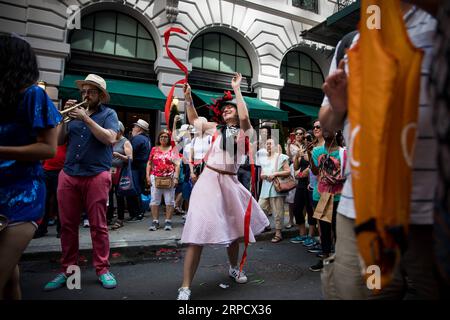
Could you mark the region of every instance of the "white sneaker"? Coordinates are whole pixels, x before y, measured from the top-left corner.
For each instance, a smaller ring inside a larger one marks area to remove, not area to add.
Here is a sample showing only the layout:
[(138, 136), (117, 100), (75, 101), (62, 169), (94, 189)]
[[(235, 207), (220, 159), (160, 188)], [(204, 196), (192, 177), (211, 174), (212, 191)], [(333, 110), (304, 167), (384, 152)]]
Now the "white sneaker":
[(89, 225), (89, 220), (88, 219), (84, 219), (83, 223), (83, 227), (86, 228), (87, 228), (91, 225)]
[(191, 290), (189, 288), (185, 287), (182, 287), (178, 289), (178, 295), (177, 300), (190, 300)]
[(240, 269), (234, 268), (230, 266), (229, 271), (229, 276), (235, 280), (235, 282), (242, 284), (246, 283), (248, 280), (246, 275), (243, 270), (241, 273), (239, 270)]

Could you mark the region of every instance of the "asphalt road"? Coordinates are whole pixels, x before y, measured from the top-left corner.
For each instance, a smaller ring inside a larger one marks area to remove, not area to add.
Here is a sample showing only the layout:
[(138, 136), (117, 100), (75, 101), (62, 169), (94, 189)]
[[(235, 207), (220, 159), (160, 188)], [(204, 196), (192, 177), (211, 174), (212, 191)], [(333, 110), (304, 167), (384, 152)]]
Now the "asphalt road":
[[(308, 271), (308, 267), (317, 261), (315, 255), (307, 252), (301, 244), (293, 244), (285, 240), (274, 245), (269, 241), (261, 241), (249, 247), (247, 264), (245, 268), (249, 279), (248, 284), (238, 284), (228, 277), (228, 269), (226, 249), (222, 247), (205, 247), (200, 264), (192, 286), (192, 300), (315, 300), (322, 299), (320, 284), (320, 273)], [(114, 289), (103, 289), (97, 279), (90, 258), (81, 265), (81, 289), (70, 290), (65, 287), (51, 292), (44, 292), (43, 287), (57, 272), (59, 267), (56, 261), (21, 261), (21, 275), (23, 299), (30, 300), (175, 300), (182, 278), (182, 271), (185, 249), (163, 249), (132, 256), (111, 256), (111, 270), (118, 280), (118, 287)]]

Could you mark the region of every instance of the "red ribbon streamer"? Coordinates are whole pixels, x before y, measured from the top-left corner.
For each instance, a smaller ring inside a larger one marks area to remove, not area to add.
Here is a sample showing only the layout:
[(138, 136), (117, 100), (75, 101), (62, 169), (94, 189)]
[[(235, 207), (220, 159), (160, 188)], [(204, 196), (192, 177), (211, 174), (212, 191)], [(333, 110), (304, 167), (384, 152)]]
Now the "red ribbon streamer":
[[(164, 32), (165, 45), (167, 54), (172, 61), (177, 65), (180, 70), (184, 72), (185, 78), (181, 79), (174, 84), (171, 88), (168, 94), (165, 105), (165, 116), (166, 124), (169, 125), (170, 108), (173, 100), (173, 96), (175, 87), (179, 84), (183, 84), (187, 83), (188, 74), (188, 70), (186, 66), (177, 59), (169, 49), (168, 44), (170, 36), (172, 32), (178, 33), (187, 34), (184, 30), (175, 27), (171, 27)], [(172, 138), (171, 128), (169, 128), (172, 146), (176, 145)]]
[(251, 219), (252, 207), (252, 194), (256, 193), (255, 176), (255, 168), (252, 154), (250, 146), (249, 137), (245, 136), (245, 144), (248, 151), (249, 160), (251, 169), (251, 193), (250, 197), (246, 211), (244, 221), (244, 250), (239, 269), (241, 273), (247, 257), (247, 250), (249, 242), (250, 223)]

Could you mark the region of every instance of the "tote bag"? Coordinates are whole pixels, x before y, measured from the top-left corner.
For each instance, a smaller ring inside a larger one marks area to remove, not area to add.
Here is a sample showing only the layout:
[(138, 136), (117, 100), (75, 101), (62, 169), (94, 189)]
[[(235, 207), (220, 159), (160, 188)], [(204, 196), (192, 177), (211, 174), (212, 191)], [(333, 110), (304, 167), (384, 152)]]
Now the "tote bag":
[(129, 196), (135, 196), (139, 194), (134, 177), (131, 167), (131, 159), (129, 159), (127, 164), (126, 167), (123, 167), (121, 172), (120, 179), (118, 185), (118, 191), (117, 191), (119, 195), (128, 197)]

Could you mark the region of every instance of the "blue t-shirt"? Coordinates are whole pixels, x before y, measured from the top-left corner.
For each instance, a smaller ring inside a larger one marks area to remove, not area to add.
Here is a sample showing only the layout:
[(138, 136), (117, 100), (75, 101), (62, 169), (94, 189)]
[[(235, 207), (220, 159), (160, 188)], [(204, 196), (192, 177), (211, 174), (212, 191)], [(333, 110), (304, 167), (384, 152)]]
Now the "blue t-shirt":
[[(26, 161), (8, 160), (0, 159), (0, 213), (7, 216), (11, 223), (15, 222), (30, 221), (36, 221), (44, 214), (45, 194), (45, 185), (43, 175), (43, 170), (40, 161)], [(35, 144), (39, 129), (55, 128), (62, 119), (62, 117), (44, 90), (36, 85), (32, 85), (24, 91), (21, 95), (15, 118), (9, 122), (5, 122), (0, 119), (0, 145), (5, 146), (21, 146)]]
[[(325, 156), (329, 154), (328, 153), (325, 147), (326, 146), (318, 146), (313, 149), (312, 153), (312, 157), (315, 166), (319, 167), (319, 160), (323, 160), (321, 159), (325, 158), (320, 156)], [(319, 201), (320, 199), (320, 194), (318, 190), (321, 177), (320, 172), (317, 178), (318, 182), (314, 185), (313, 194), (313, 200), (315, 201)], [(337, 150), (332, 152), (328, 155), (333, 158), (338, 161), (340, 166), (340, 164), (341, 159), (340, 158), (340, 154), (339, 150)], [(335, 202), (340, 200), (341, 195), (340, 193), (334, 195), (334, 200)]]
[[(110, 169), (112, 165), (112, 145), (106, 145), (97, 139), (91, 132), (88, 126), (82, 120), (71, 120), (68, 125), (68, 143), (66, 159), (64, 167), (64, 172), (71, 176), (93, 176)], [(91, 119), (105, 129), (112, 129), (115, 133), (119, 131), (118, 117), (114, 110), (103, 105), (100, 105), (98, 111), (91, 115)]]
[(143, 134), (140, 134), (135, 136), (131, 139), (131, 143), (133, 148), (133, 162), (136, 163), (143, 163), (143, 162), (147, 163), (148, 161), (151, 149), (151, 144), (150, 140), (147, 136)]

